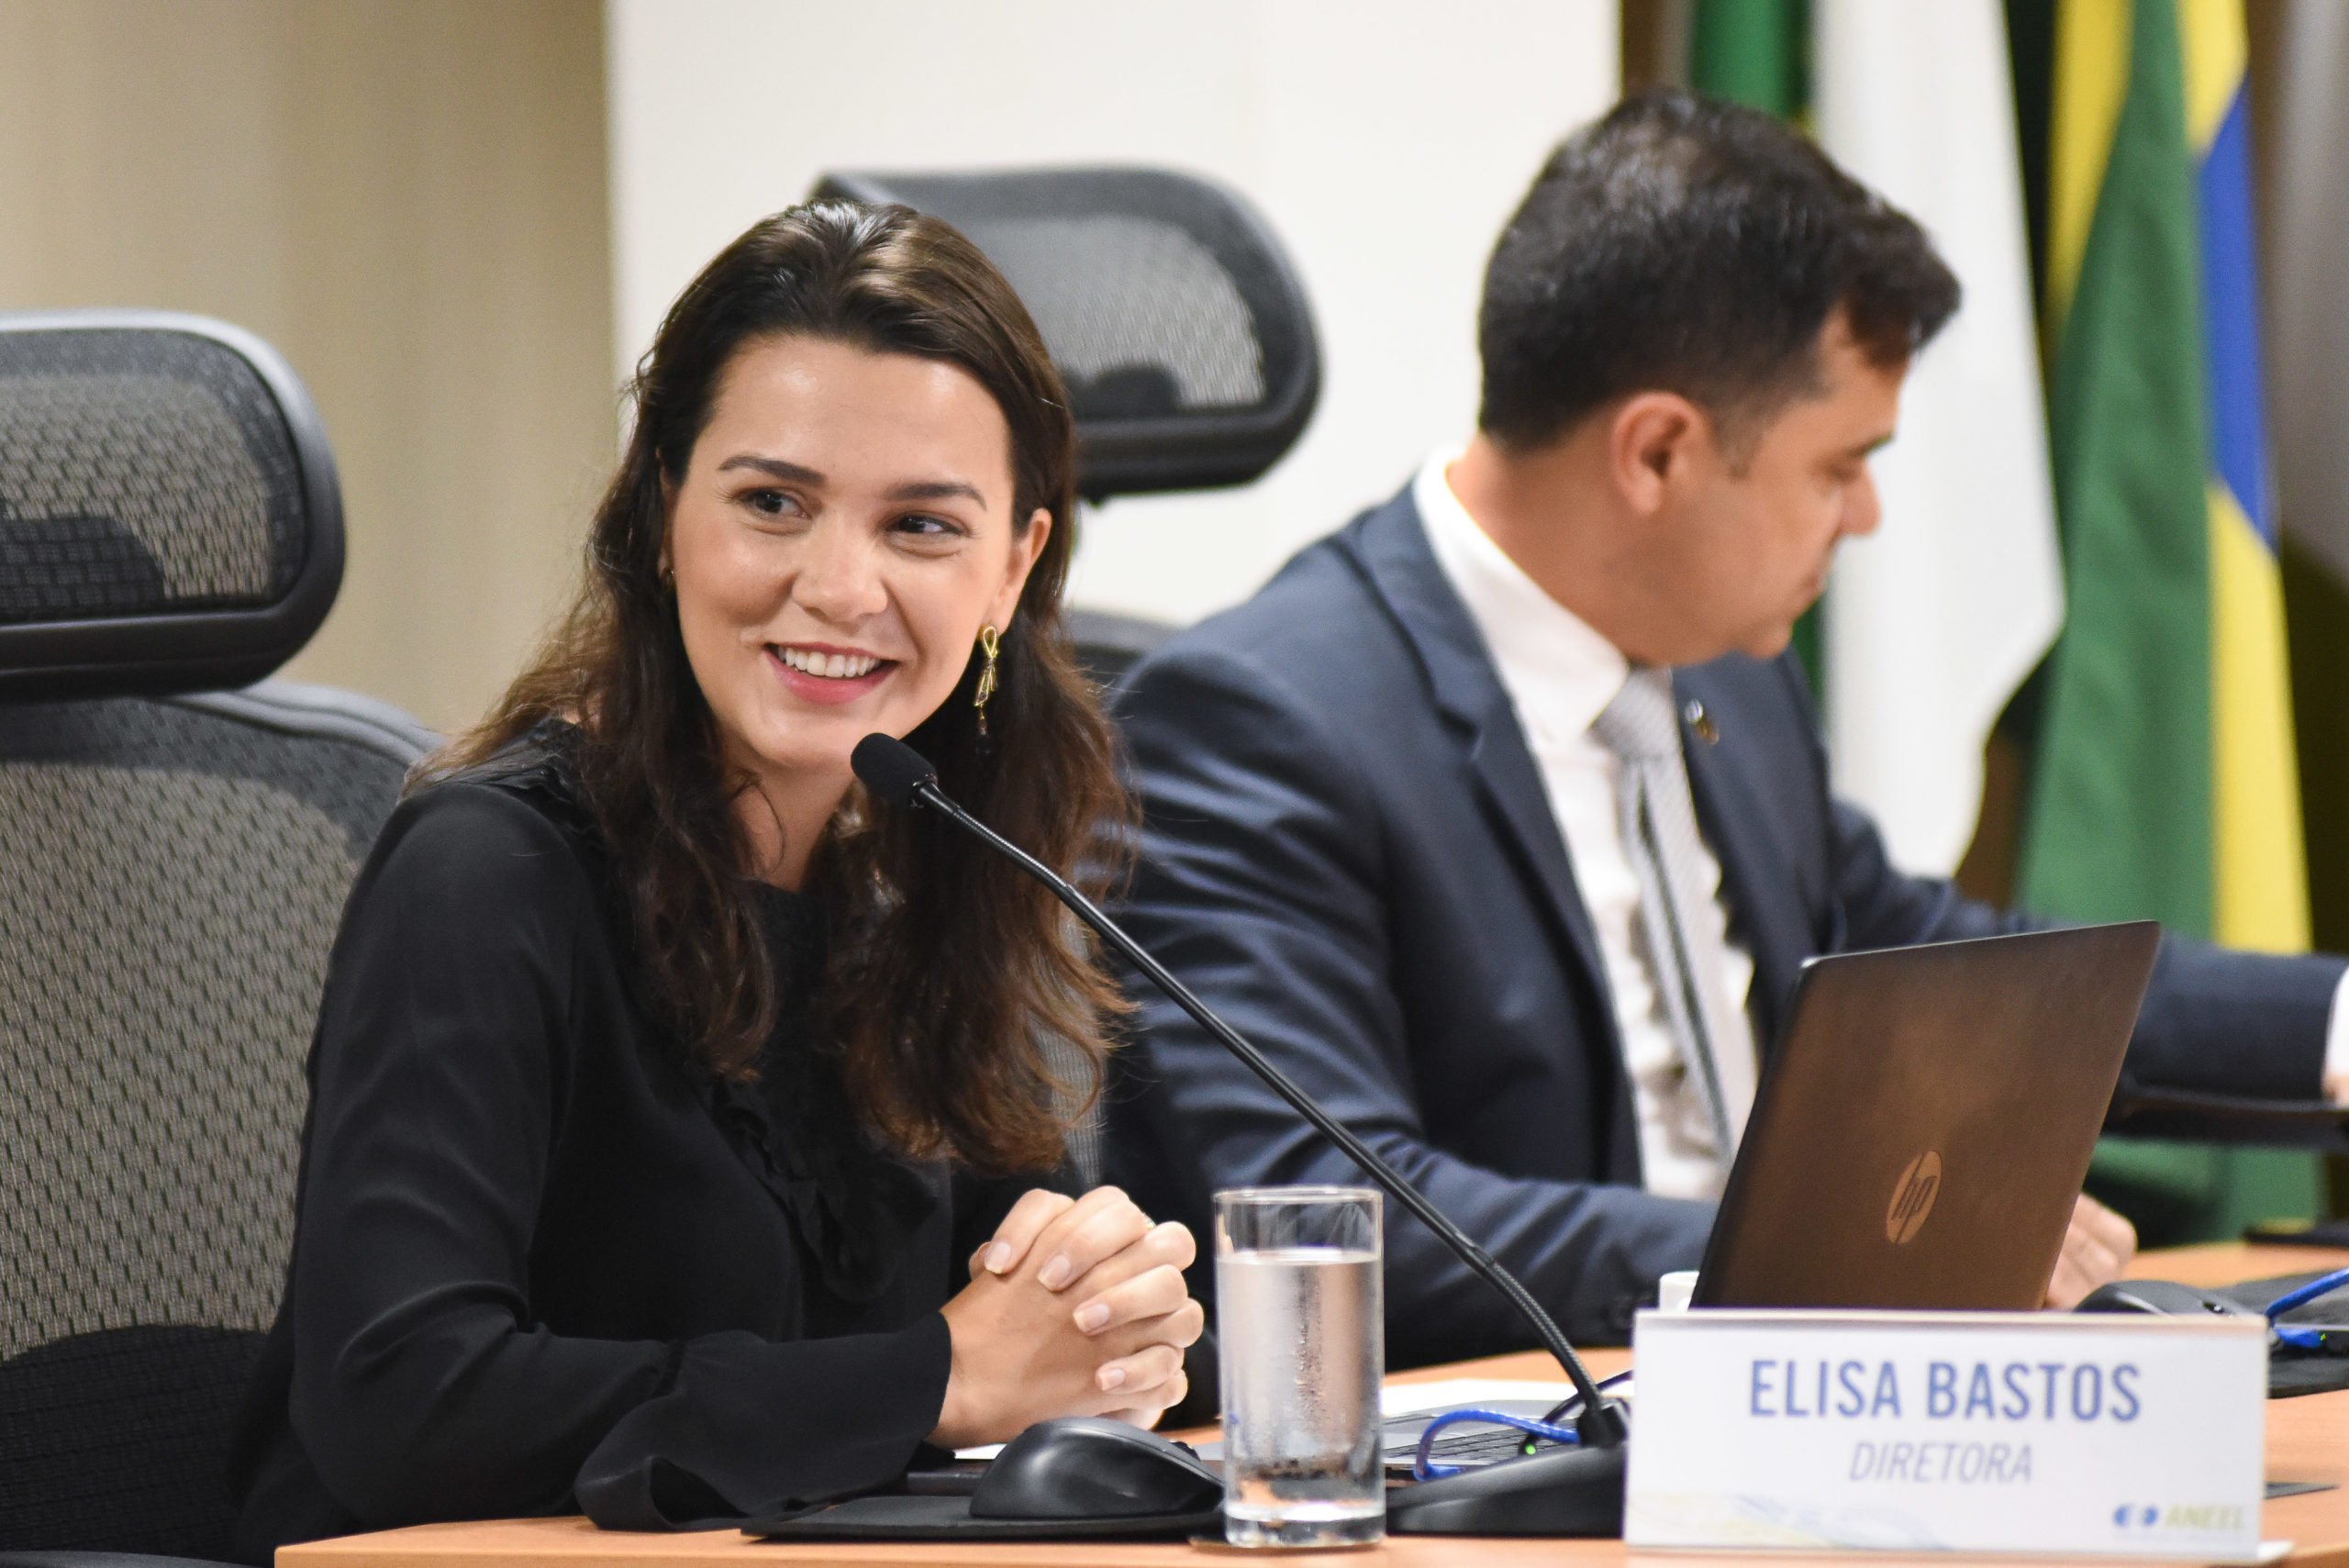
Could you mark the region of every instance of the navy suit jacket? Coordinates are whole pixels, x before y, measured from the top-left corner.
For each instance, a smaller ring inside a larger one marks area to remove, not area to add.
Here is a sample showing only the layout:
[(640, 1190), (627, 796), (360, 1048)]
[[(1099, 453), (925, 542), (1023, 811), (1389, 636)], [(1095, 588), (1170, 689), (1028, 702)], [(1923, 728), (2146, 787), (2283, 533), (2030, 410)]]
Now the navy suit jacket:
[[(1253, 600), (1180, 634), (1128, 676), (1119, 706), (1145, 814), (1140, 862), (1122, 913), (1136, 936), (1205, 999), (1525, 1281), (1573, 1337), (1622, 1342), (1631, 1309), (1662, 1273), (1698, 1263), (1713, 1206), (1646, 1194), (1609, 984), (1570, 859), (1511, 704), (1473, 619), (1439, 569), (1408, 492), (1301, 552)], [(2032, 924), (1894, 869), (1869, 818), (1834, 797), (1804, 684), (1793, 662), (1730, 657), (1675, 674), (1681, 699), (1701, 702), (1718, 739), (1682, 736), (1702, 829), (1720, 862), (1732, 932), (1754, 959), (1750, 1011), (1766, 1061), (1803, 961), (1817, 954), (1994, 934)], [(1111, 1171), (1152, 1211), (1186, 1218), (1206, 1238), (1209, 1191), (1238, 1184), (1363, 1181), (1347, 1161), (1172, 1006), (1137, 984), (1134, 1046), (1121, 1054), (1109, 1095)], [(2165, 943), (2122, 1082), (2299, 1097), (2315, 1095), (2339, 960), (2250, 956), (2173, 940)], [(1413, 1220), (1389, 1214), (1386, 1290), (1390, 1362), (1401, 1365), (1527, 1346), (1531, 1330)]]

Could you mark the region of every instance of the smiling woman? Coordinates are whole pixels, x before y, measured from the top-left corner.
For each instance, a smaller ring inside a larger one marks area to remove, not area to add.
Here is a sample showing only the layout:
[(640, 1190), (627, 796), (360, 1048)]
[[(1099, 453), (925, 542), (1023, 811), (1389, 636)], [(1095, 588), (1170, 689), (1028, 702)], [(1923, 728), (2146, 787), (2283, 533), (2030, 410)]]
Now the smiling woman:
[(1201, 1327), (1181, 1279), (1194, 1242), (1109, 1188), (1074, 1196), (1062, 1166), (1068, 1119), (1094, 1088), (1116, 995), (1044, 891), (917, 813), (869, 814), (848, 757), (871, 731), (913, 739), (957, 795), (1063, 872), (1108, 864), (1123, 814), (1104, 721), (1065, 654), (1058, 605), (1070, 550), (1074, 436), (1060, 384), (1028, 315), (991, 265), (949, 227), (903, 209), (823, 203), (766, 219), (721, 253), (674, 305), (634, 382), (634, 433), (593, 526), (579, 601), (483, 725), (434, 759), (384, 832), (348, 906), (317, 1030), (294, 1264), (239, 1444), (243, 1545), (256, 1562), (284, 1541), (407, 1522), (583, 1508), (603, 1524), (651, 1529), (764, 1511), (885, 1484), (922, 1445), (996, 1441), (1046, 1416), (1113, 1413), (1146, 1424), (1186, 1392), (1181, 1355)]
[(751, 817), (754, 857), (785, 886), (802, 881), (809, 853), (847, 784), (846, 758), (857, 740), (876, 728), (902, 736), (939, 709), (972, 664), (973, 649), (1012, 624), (1021, 590), (1054, 529), (1049, 506), (1015, 512), (1008, 427), (989, 392), (960, 366), (796, 333), (745, 347), (726, 373), (711, 418), (674, 495), (664, 572), (674, 584), (684, 648), (731, 759), (756, 779), (768, 811)]

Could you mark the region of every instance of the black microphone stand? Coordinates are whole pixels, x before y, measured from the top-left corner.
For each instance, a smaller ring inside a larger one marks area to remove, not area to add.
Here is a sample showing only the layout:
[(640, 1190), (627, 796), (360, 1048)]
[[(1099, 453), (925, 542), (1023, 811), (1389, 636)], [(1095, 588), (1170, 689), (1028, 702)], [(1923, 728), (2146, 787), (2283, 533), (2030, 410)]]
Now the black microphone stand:
[(1566, 1373), (1581, 1401), (1575, 1429), (1580, 1441), (1389, 1492), (1388, 1529), (1399, 1533), (1498, 1535), (1615, 1535), (1620, 1533), (1628, 1433), (1621, 1410), (1605, 1400), (1563, 1332), (1524, 1286), (1397, 1172), (1262, 1055), (1070, 883), (964, 810), (938, 786), (934, 771), (909, 748), (891, 739), (887, 758), (869, 755), (885, 737), (874, 736), (858, 746), (854, 770), (875, 792), (933, 810), (975, 836), (1043, 884), (1074, 914), (1210, 1033), (1516, 1308)]

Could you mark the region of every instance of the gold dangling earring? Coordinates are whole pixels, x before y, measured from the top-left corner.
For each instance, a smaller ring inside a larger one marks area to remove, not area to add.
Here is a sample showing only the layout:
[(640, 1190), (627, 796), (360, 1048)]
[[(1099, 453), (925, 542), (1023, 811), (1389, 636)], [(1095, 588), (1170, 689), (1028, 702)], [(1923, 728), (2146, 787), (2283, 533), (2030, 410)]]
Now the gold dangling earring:
[(996, 689), (998, 681), (997, 665), (999, 648), (999, 634), (996, 628), (990, 624), (981, 628), (977, 643), (985, 658), (974, 690), (974, 706), (977, 715), (977, 733), (983, 740), (988, 736), (986, 707)]

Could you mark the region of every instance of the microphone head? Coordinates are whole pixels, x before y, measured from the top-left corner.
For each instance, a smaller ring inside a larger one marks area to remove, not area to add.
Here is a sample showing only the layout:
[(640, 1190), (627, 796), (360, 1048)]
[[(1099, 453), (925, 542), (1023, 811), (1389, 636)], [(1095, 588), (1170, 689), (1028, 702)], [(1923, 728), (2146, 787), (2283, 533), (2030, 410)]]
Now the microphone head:
[(899, 740), (879, 731), (868, 735), (854, 747), (851, 758), (853, 773), (873, 795), (895, 806), (915, 805), (914, 792), (920, 784), (936, 783), (936, 770), (921, 754)]

